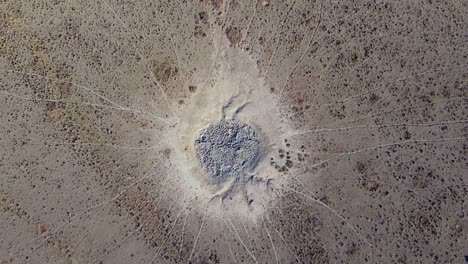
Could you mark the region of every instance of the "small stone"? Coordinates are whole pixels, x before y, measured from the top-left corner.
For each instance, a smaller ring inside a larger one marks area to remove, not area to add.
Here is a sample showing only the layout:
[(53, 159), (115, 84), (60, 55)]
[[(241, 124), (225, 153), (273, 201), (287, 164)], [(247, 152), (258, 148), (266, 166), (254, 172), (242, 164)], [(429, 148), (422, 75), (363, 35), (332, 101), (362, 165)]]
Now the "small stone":
[(269, 1), (265, 0), (263, 0), (262, 3), (262, 5), (263, 7), (267, 7), (269, 5)]
[(193, 85), (190, 85), (189, 87), (189, 91), (192, 93), (194, 93), (196, 91), (197, 87)]

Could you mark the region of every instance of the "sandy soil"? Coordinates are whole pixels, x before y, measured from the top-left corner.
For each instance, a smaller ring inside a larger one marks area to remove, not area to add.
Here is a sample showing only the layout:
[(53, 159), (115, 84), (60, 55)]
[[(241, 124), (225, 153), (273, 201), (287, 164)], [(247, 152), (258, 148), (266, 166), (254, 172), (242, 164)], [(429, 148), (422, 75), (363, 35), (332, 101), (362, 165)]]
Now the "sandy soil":
[[(468, 92), (467, 3), (463, 1), (318, 0), (250, 1), (245, 0), (139, 1), (1, 0), (0, 11), (0, 263), (464, 263), (468, 262), (467, 211)], [(262, 158), (254, 171), (246, 173), (235, 189), (229, 189), (233, 180), (214, 186), (197, 161), (193, 142), (200, 130), (223, 119), (234, 118), (255, 128), (263, 141)]]

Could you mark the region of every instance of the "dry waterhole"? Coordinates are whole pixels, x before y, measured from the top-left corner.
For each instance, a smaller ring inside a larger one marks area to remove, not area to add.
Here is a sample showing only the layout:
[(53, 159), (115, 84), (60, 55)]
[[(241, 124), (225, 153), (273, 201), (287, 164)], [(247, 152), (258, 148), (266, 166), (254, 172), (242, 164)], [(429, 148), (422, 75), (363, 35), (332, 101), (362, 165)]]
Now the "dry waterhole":
[(427, 0), (400, 1), (380, 0), (253, 0), (133, 1), (111, 0), (1, 0), (0, 11), (0, 263), (464, 263), (468, 262), (467, 212), (468, 182), (468, 94), (467, 2)]

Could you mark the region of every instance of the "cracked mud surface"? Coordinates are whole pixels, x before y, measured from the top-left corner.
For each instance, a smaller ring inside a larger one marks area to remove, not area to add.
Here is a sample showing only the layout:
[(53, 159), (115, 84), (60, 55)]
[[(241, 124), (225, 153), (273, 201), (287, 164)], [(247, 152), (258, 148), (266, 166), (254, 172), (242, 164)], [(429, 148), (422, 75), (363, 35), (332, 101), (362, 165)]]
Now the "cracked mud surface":
[[(467, 216), (468, 50), (466, 45), (467, 5), (464, 1), (419, 0), (398, 2), (381, 0), (336, 1), (320, 0), (254, 1), (213, 0), (189, 1), (132, 1), (0, 0), (0, 263), (465, 263), (467, 249)], [(197, 159), (194, 143), (201, 130), (227, 116), (254, 127), (265, 147), (264, 156), (243, 182), (214, 186)], [(234, 186), (238, 190), (224, 200), (211, 199)]]

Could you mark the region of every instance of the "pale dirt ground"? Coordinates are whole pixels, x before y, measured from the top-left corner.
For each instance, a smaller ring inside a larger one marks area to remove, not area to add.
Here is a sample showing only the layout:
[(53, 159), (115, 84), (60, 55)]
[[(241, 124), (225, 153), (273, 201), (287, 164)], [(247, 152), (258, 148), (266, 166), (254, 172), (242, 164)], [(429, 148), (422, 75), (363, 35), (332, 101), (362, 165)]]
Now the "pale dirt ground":
[[(468, 106), (467, 101), (468, 9), (466, 1), (438, 1), (434, 0), (390, 1), (271, 0), (268, 6), (248, 0), (140, 1), (0, 0), (0, 263), (464, 263), (468, 254), (467, 223), (468, 170), (467, 163)], [(254, 126), (264, 138), (265, 154), (257, 169), (251, 173), (256, 178), (222, 201), (209, 199), (226, 186), (210, 186), (193, 153), (193, 140), (198, 130), (221, 118), (221, 108), (231, 100), (226, 113)], [(234, 110), (246, 103), (238, 115)]]

